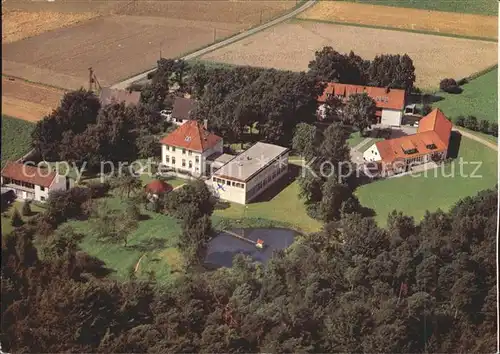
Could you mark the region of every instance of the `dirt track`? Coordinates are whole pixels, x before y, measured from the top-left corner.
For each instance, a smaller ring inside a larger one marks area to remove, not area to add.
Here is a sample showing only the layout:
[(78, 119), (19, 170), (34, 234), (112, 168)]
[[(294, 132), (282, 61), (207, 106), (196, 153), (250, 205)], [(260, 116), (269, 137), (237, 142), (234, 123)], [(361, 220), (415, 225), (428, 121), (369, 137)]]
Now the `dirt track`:
[(416, 68), (416, 85), (421, 88), (436, 88), (440, 80), (445, 77), (462, 78), (495, 64), (497, 60), (497, 43), (491, 42), (420, 34), (407, 32), (375, 29), (294, 20), (258, 33), (228, 46), (202, 56), (200, 59), (243, 65), (263, 66), (298, 71), (307, 70), (308, 64), (314, 57), (314, 52), (328, 45), (341, 52), (353, 51), (364, 58), (371, 59), (376, 55), (384, 53), (399, 54), (408, 53), (413, 60)]
[(65, 91), (62, 91), (44, 86), (28, 83), (24, 81), (16, 79), (12, 81), (2, 76), (2, 114), (30, 121), (37, 121), (57, 107)]
[(299, 18), (350, 23), (415, 30), (452, 34), (467, 36), (498, 39), (498, 17), (435, 11), (374, 5), (333, 1), (320, 1), (314, 6), (299, 16)]

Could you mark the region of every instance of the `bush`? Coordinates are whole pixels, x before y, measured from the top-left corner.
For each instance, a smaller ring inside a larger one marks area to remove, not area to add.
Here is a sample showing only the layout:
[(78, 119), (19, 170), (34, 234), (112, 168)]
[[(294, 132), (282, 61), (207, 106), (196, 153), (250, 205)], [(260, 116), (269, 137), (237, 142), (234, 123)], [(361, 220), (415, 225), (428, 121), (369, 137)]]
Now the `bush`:
[(464, 127), (465, 125), (465, 117), (461, 115), (457, 117), (455, 121), (455, 124), (458, 126)]
[(462, 89), (460, 88), (455, 80), (451, 78), (444, 78), (440, 83), (440, 89), (445, 92), (456, 94), (462, 92)]
[(18, 210), (17, 209), (15, 207), (11, 217), (11, 225), (14, 227), (18, 227), (23, 225), (24, 223)]
[(498, 136), (498, 123), (494, 122), (490, 124), (490, 128), (489, 133), (490, 134), (496, 137)]
[(478, 126), (478, 130), (484, 133), (488, 134), (490, 130), (490, 126), (489, 121), (483, 119), (483, 120), (480, 121)]
[(478, 130), (478, 127), (477, 118), (473, 116), (468, 116), (465, 120), (464, 124), (465, 128), (476, 131)]
[(456, 85), (461, 86), (468, 83), (469, 82), (467, 78), (463, 78), (456, 83), (458, 84)]
[(306, 204), (306, 212), (308, 216), (314, 219), (318, 220), (322, 220), (322, 216), (320, 212), (320, 208), (319, 207), (320, 203), (319, 202), (317, 203)]
[(423, 116), (425, 116), (429, 114), (432, 110), (432, 106), (428, 104), (424, 104), (423, 108), (422, 106), (422, 110), (421, 112)]
[(25, 200), (23, 204), (22, 211), (22, 215), (25, 216), (30, 216), (32, 214), (31, 205), (30, 207), (30, 202), (29, 200)]
[(100, 183), (98, 182), (88, 183), (88, 187), (90, 191), (90, 197), (94, 199), (97, 198), (101, 198), (105, 196), (106, 196), (110, 189), (110, 185), (109, 182)]

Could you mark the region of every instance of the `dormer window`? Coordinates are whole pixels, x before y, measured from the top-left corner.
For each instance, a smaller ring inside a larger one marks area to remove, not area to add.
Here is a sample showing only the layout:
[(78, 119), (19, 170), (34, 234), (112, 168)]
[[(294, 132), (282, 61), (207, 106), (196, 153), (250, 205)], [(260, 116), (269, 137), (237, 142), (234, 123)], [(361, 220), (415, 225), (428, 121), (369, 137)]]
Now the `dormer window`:
[(191, 140), (191, 136), (186, 136), (185, 139), (186, 142), (190, 142)]
[(437, 148), (435, 144), (433, 143), (431, 144), (426, 145), (426, 148), (430, 150), (433, 150)]

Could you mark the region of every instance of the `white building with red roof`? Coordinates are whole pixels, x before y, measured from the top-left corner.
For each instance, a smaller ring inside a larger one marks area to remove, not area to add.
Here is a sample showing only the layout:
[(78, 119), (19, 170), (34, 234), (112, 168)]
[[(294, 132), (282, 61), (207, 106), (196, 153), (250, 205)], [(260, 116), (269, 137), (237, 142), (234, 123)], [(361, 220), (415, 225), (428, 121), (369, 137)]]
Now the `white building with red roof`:
[(175, 170), (183, 172), (187, 172), (195, 176), (205, 175), (209, 175), (213, 164), (217, 163), (217, 159), (223, 158), (223, 139), (207, 130), (202, 124), (195, 120), (189, 120), (165, 137), (161, 139), (162, 151), (162, 165)]
[(417, 133), (397, 138), (380, 141), (374, 144), (363, 153), (363, 157), (366, 162), (379, 162), (389, 174), (394, 173), (403, 172), (410, 165), (416, 165), (434, 161), (444, 160), (447, 156), (452, 127), (452, 123), (447, 118), (440, 109), (435, 109), (420, 120)]
[(403, 115), (403, 111), (405, 107), (406, 95), (405, 90), (380, 87), (375, 87), (359, 85), (355, 85), (336, 83), (328, 83), (322, 95), (318, 99), (319, 106), (318, 113), (320, 117), (324, 117), (325, 105), (330, 96), (336, 96), (345, 101), (350, 96), (356, 94), (361, 94), (365, 93), (375, 101), (377, 109), (376, 113), (377, 119), (377, 123), (389, 126), (400, 126)]
[(19, 162), (7, 162), (1, 173), (1, 180), (2, 188), (13, 190), (16, 195), (17, 199), (32, 200), (43, 202), (47, 200), (50, 192), (56, 190), (67, 190), (69, 187), (69, 180), (64, 176), (60, 175), (53, 171), (48, 169), (23, 164)]

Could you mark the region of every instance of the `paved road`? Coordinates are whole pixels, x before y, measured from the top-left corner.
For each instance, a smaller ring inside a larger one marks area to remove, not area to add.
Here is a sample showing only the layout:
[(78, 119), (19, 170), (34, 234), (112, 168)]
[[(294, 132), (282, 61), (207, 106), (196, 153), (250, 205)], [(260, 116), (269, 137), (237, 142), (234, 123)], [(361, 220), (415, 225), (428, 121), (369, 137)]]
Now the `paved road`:
[(460, 132), (460, 134), (466, 137), (479, 142), (484, 145), (496, 151), (498, 151), (498, 145), (495, 144), (479, 136), (466, 131), (453, 126), (453, 130)]
[[(263, 30), (290, 19), (309, 8), (317, 2), (317, 0), (308, 1), (298, 8), (282, 16), (264, 24), (233, 36), (229, 38), (194, 52), (183, 57), (180, 59), (189, 60), (198, 57), (207, 53), (223, 47)], [(119, 89), (125, 89), (132, 83), (145, 78), (150, 73), (157, 69), (155, 68), (113, 85), (112, 88)]]

